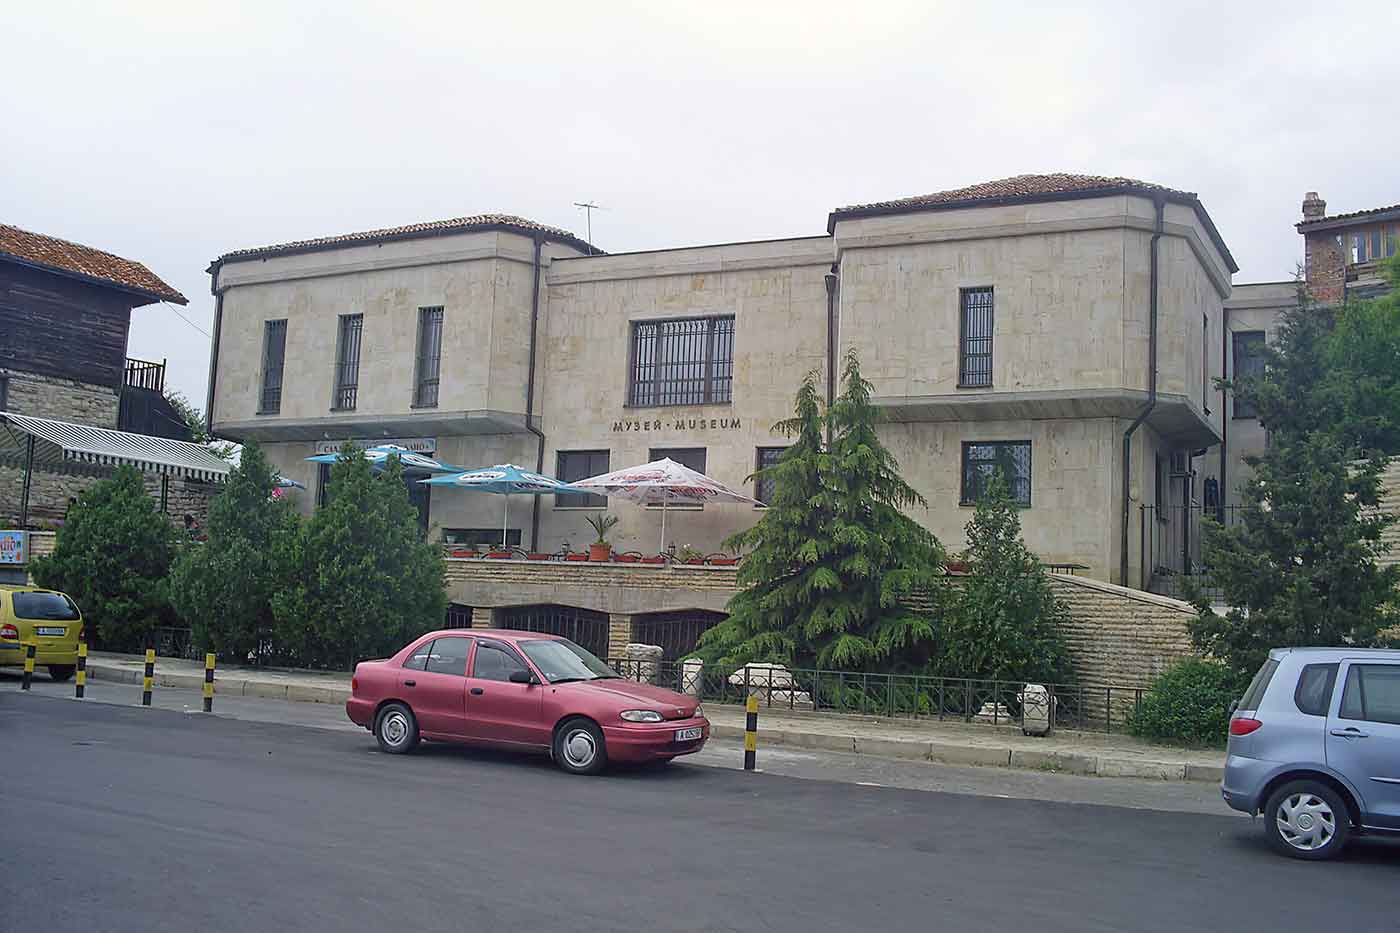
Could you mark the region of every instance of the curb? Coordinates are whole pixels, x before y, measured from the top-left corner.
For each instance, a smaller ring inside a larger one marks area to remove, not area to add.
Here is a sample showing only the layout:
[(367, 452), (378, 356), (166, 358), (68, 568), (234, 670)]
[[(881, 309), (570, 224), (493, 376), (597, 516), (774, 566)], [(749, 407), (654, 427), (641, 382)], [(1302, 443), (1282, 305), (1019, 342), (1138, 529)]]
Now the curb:
[[(760, 727), (760, 741), (767, 744), (963, 766), (999, 767), (1107, 777), (1219, 783), (1223, 776), (1223, 767), (1169, 761), (1111, 757), (1070, 752), (969, 745), (932, 741), (882, 738), (819, 732), (764, 730)], [(343, 703), (350, 695), (348, 687), (279, 684), (255, 678), (215, 676), (216, 694), (304, 702), (335, 704)], [(90, 660), (87, 669), (89, 677), (110, 682), (140, 684), (143, 671), (111, 666)], [(162, 673), (157, 666), (154, 682), (157, 687), (203, 688), (203, 673)], [(743, 739), (743, 726), (711, 722), (712, 737)]]

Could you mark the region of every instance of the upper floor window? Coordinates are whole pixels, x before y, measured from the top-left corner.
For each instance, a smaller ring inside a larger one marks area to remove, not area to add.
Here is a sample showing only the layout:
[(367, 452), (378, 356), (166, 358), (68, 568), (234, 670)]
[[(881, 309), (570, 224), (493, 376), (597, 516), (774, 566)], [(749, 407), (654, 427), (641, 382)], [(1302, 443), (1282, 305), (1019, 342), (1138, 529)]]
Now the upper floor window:
[(274, 414), (279, 412), (282, 396), (286, 336), (287, 332), (287, 319), (265, 321), (262, 382), (258, 409), (260, 413)]
[(992, 386), (993, 303), (993, 287), (965, 288), (960, 290), (960, 357), (958, 386), (963, 387), (983, 387)]
[(1027, 508), (1031, 505), (1031, 441), (964, 442), (962, 446), (962, 472), (961, 505), (975, 505), (985, 493), (993, 476), (1000, 472), (1012, 501)]
[[(756, 451), (756, 472), (770, 468), (776, 465), (781, 457), (786, 451), (787, 447), (759, 447)], [(776, 482), (773, 477), (756, 477), (754, 497), (760, 504), (766, 507), (772, 500), (776, 486)]]
[[(1233, 334), (1234, 381), (1237, 385), (1240, 380), (1260, 377), (1263, 373), (1265, 366), (1263, 351), (1266, 335), (1261, 331), (1247, 331)], [(1257, 418), (1257, 409), (1251, 404), (1240, 399), (1237, 390), (1234, 397), (1234, 417), (1238, 419)]]
[(443, 307), (420, 307), (419, 314), (414, 403), (414, 407), (434, 407), (438, 406), (443, 316)]
[(1375, 228), (1370, 234), (1369, 255), (1371, 259), (1379, 259), (1384, 255), (1383, 251), (1382, 232), (1380, 228)]
[(734, 354), (734, 316), (717, 317), (638, 322), (633, 323), (627, 405), (637, 407), (730, 403)]
[(354, 410), (357, 405), (358, 380), (361, 352), (361, 339), (363, 328), (363, 314), (358, 314), (340, 315), (335, 374), (335, 388), (331, 410)]
[[(610, 469), (610, 455), (608, 450), (580, 450), (576, 451), (558, 451), (555, 477), (566, 482), (571, 482), (607, 473)], [(555, 508), (607, 508), (608, 498), (603, 495), (587, 493), (572, 494), (555, 494)]]

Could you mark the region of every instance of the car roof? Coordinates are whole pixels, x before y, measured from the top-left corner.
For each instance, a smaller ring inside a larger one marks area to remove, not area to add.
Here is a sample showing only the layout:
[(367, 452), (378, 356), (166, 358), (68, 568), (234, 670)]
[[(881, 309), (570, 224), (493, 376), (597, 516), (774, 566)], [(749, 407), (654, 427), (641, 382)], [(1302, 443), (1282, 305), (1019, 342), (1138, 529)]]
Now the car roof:
[(487, 637), (498, 638), (514, 642), (518, 640), (566, 640), (561, 636), (539, 632), (490, 628), (486, 629), (473, 628), (469, 629), (444, 629), (427, 633), (424, 637), (450, 636)]
[(1314, 657), (1341, 658), (1368, 658), (1388, 660), (1400, 660), (1400, 649), (1345, 647), (1294, 647), (1290, 648), (1277, 648), (1270, 651), (1270, 658), (1278, 660), (1290, 654), (1304, 655)]
[(0, 584), (0, 589), (10, 592), (60, 592), (32, 585), (6, 584)]

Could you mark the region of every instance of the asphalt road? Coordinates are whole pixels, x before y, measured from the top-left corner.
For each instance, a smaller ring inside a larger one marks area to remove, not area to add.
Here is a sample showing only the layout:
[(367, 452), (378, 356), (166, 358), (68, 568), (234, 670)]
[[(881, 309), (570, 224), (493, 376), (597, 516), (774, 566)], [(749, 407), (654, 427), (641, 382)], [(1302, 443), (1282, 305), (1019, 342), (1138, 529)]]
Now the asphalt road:
[(566, 776), (542, 760), (433, 745), (408, 758), (381, 755), (365, 734), (73, 701), (0, 692), (0, 833), (0, 930), (570, 930), (1173, 930), (1389, 929), (1400, 915), (1400, 849), (1368, 843), (1337, 864), (1308, 864), (1275, 857), (1247, 819), (874, 787), (684, 765), (588, 779)]

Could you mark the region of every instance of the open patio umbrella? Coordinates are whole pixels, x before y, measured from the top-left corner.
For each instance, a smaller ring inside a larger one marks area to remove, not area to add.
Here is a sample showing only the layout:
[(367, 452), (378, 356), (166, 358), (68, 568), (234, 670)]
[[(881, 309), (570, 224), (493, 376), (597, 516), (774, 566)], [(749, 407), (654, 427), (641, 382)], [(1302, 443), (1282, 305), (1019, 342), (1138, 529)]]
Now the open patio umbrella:
[(668, 458), (663, 459), (573, 482), (573, 489), (600, 493), (620, 497), (639, 504), (661, 506), (661, 550), (665, 548), (666, 507), (672, 503), (738, 502), (755, 503), (755, 499), (736, 491), (713, 479)]
[(306, 489), (305, 485), (293, 479), (283, 476), (279, 474), (275, 474), (275, 479), (274, 486), (281, 489), (291, 488)]
[(451, 487), (503, 495), (505, 499), (503, 525), (502, 548), (507, 546), (506, 540), (508, 525), (509, 497), (513, 495), (535, 495), (574, 491), (571, 485), (555, 478), (523, 469), (512, 464), (503, 464), (490, 467), (431, 477), (420, 482), (425, 484)]
[[(410, 472), (451, 473), (461, 472), (463, 468), (443, 463), (425, 455), (413, 452), (402, 446), (390, 444), (381, 444), (364, 449), (364, 455), (375, 470), (384, 469), (390, 456), (396, 454), (405, 470)], [(333, 464), (341, 457), (339, 451), (304, 458), (309, 462)]]

